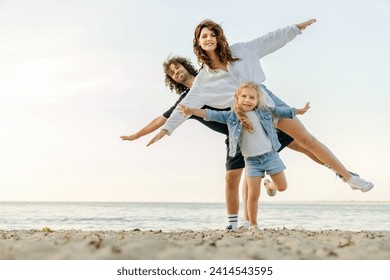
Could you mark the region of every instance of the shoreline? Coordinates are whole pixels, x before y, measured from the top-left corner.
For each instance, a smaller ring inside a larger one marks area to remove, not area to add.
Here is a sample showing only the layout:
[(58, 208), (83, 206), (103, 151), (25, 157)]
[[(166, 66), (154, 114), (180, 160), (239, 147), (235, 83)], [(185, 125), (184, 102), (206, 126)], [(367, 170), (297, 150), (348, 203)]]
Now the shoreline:
[(48, 227), (41, 230), (0, 230), (0, 260), (153, 260), (232, 260), (236, 259), (247, 260), (390, 260), (390, 231), (361, 231), (357, 232), (336, 230), (323, 230), (319, 231), (300, 229), (264, 229), (254, 234), (242, 229), (232, 231), (214, 230), (194, 231), (190, 230), (166, 232), (159, 230), (142, 231), (138, 229), (127, 231), (113, 231), (109, 230), (95, 231), (71, 230), (52, 230)]

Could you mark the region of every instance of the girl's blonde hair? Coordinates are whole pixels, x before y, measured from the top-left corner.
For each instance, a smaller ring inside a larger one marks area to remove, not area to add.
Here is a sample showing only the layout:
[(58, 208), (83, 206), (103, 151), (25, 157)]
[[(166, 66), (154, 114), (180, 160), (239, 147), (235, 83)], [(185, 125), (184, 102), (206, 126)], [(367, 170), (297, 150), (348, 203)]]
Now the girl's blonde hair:
[(264, 95), (261, 88), (257, 83), (250, 81), (241, 84), (238, 88), (235, 93), (235, 104), (234, 111), (236, 114), (243, 127), (250, 132), (254, 132), (253, 124), (252, 123), (248, 118), (245, 111), (239, 106), (238, 102), (238, 98), (244, 88), (254, 90), (257, 94), (257, 103), (256, 107), (261, 109), (265, 109), (269, 107), (267, 107), (264, 99)]

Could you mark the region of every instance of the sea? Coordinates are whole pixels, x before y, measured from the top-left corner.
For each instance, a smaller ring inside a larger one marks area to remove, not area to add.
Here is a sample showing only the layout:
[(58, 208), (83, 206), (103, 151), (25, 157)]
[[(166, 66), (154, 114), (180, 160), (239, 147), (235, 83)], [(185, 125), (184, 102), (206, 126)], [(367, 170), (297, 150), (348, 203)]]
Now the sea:
[[(143, 231), (148, 230), (175, 231), (192, 230), (197, 231), (202, 230), (225, 229), (227, 222), (225, 203), (160, 203), (152, 202), (148, 203), (122, 202), (0, 202), (0, 230), (40, 229), (47, 228), (54, 230), (78, 230), (91, 231), (106, 230), (125, 231), (138, 229)], [(258, 222), (260, 228), (322, 230), (367, 231), (390, 231), (390, 202), (261, 202), (259, 206)], [(242, 212), (239, 216), (242, 222)]]

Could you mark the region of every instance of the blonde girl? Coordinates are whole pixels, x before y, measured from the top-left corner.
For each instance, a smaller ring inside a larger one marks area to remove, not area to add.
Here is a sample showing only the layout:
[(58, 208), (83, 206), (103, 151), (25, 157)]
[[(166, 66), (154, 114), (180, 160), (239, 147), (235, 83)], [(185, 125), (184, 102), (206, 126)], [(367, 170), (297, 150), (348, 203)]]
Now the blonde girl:
[(291, 108), (286, 106), (282, 107), (275, 107), (271, 108), (266, 105), (263, 92), (259, 85), (254, 82), (249, 81), (240, 85), (235, 94), (235, 105), (233, 111), (218, 111), (206, 109), (206, 110), (187, 107), (185, 105), (181, 105), (180, 109), (185, 116), (190, 115), (195, 115), (203, 118), (207, 121), (215, 121), (228, 124), (229, 133), (229, 150), (231, 155), (235, 155), (238, 145), (245, 159), (246, 173), (248, 188), (248, 194), (246, 206), (248, 213), (251, 231), (259, 231), (257, 223), (258, 202), (260, 195), (260, 188), (262, 179), (266, 173), (271, 176), (272, 180), (265, 184), (269, 195), (274, 195), (275, 191), (284, 191), (287, 187), (286, 179), (283, 171), (285, 167), (277, 152), (280, 147), (276, 131), (273, 125), (273, 118), (292, 118), (298, 114), (304, 114), (310, 107), (308, 102), (304, 108), (300, 109)]

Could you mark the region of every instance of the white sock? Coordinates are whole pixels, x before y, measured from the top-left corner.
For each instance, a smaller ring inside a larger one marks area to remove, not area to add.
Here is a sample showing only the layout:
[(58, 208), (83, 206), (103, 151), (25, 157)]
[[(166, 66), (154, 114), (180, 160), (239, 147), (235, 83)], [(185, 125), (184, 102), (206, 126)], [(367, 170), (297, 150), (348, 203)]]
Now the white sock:
[(233, 226), (231, 227), (233, 228), (237, 228), (238, 226), (238, 214), (228, 214), (228, 219), (229, 225)]

